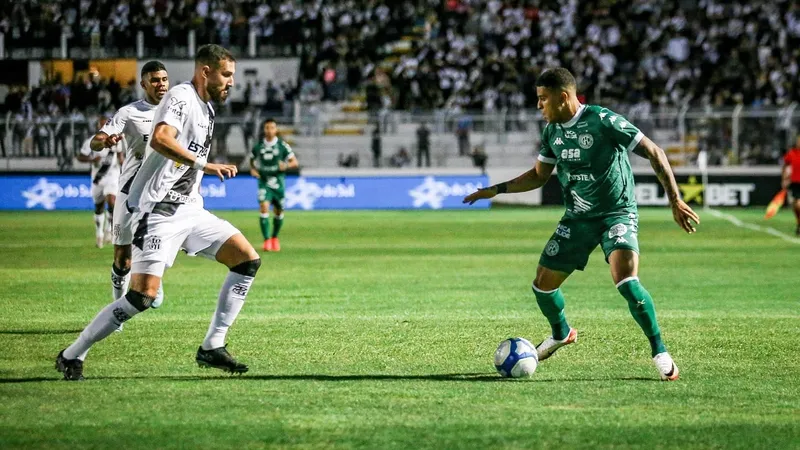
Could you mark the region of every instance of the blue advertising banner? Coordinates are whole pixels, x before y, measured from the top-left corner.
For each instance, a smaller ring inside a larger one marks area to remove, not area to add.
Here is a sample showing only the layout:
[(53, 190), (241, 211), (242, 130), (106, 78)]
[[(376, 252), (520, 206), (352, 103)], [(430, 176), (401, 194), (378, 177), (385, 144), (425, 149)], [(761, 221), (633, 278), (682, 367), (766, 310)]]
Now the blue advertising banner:
[[(402, 209), (426, 209), (487, 208), (490, 202), (482, 201), (470, 206), (461, 203), (462, 198), (475, 190), (489, 185), (487, 176), (386, 176), (382, 177), (286, 177), (286, 188), (285, 209), (293, 210)], [(20, 175), (1, 175), (0, 180), (0, 210), (92, 210), (91, 181), (88, 175), (52, 175), (42, 176)], [(222, 182), (206, 175), (203, 180), (201, 190), (207, 208), (213, 210), (257, 209), (257, 183), (253, 177), (242, 176)]]

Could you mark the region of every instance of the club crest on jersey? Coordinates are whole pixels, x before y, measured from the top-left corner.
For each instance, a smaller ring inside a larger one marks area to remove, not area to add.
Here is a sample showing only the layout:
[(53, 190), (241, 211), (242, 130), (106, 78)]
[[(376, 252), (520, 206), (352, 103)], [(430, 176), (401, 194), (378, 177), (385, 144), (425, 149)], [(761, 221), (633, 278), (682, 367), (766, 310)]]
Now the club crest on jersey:
[(593, 136), (588, 133), (584, 133), (586, 134), (581, 134), (578, 139), (578, 142), (581, 148), (586, 149), (587, 149), (591, 148), (594, 142)]
[(564, 136), (569, 139), (573, 139), (577, 138), (577, 134), (573, 131), (572, 130), (568, 130), (564, 132)]
[(545, 248), (545, 254), (549, 256), (555, 256), (559, 251), (559, 246), (558, 242), (554, 240), (550, 240), (547, 244)]
[(608, 238), (613, 238), (625, 235), (628, 231), (628, 227), (624, 224), (619, 223), (614, 225), (609, 229), (608, 234)]

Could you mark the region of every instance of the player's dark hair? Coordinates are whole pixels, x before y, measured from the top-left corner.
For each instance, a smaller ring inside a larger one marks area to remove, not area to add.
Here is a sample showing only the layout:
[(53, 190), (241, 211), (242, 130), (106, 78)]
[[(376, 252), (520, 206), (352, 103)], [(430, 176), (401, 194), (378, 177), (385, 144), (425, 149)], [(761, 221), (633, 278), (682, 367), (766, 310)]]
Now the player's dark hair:
[(215, 68), (221, 67), (221, 62), (226, 60), (228, 61), (235, 62), (236, 60), (232, 53), (222, 46), (214, 44), (207, 44), (200, 47), (197, 51), (195, 58), (196, 63), (209, 66)]
[(277, 127), (277, 121), (273, 118), (270, 117), (263, 121), (262, 125), (262, 129), (267, 123), (275, 123)]
[(550, 90), (559, 91), (566, 91), (570, 89), (576, 89), (577, 85), (576, 81), (570, 71), (559, 66), (558, 68), (548, 69), (539, 76), (536, 81), (536, 87), (542, 87)]
[(165, 66), (161, 61), (153, 60), (148, 62), (142, 67), (140, 75), (143, 79), (146, 74), (154, 72), (163, 71), (167, 70)]

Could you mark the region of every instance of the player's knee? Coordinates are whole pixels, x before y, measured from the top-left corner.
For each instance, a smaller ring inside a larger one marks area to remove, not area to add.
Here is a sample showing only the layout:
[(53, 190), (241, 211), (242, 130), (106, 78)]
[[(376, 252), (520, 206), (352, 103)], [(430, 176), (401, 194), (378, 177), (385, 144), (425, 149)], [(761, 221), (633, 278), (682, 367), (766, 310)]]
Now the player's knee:
[(131, 252), (130, 247), (115, 247), (114, 256), (114, 264), (118, 269), (127, 270), (131, 269)]
[(261, 265), (261, 258), (256, 259), (252, 260), (241, 263), (231, 268), (230, 271), (241, 275), (253, 277), (256, 275)]
[(99, 204), (95, 204), (95, 206), (94, 213), (97, 215), (102, 214), (104, 211), (104, 203), (97, 203)]
[(156, 296), (156, 292), (150, 293), (143, 293), (133, 290), (129, 290), (125, 297), (127, 301), (139, 311), (142, 312), (151, 307), (154, 300)]

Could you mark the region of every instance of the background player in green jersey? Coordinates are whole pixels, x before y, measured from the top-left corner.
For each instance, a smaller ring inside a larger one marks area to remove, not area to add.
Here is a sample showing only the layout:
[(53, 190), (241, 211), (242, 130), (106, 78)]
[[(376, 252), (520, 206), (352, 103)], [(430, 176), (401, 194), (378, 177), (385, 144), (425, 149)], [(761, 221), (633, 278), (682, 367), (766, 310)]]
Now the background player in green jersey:
[[(251, 174), (258, 179), (258, 199), (260, 206), (260, 227), (264, 239), (263, 250), (268, 251), (280, 251), (280, 245), (278, 235), (282, 226), (284, 216), (283, 212), (285, 193), (285, 172), (289, 169), (298, 168), (298, 161), (289, 144), (277, 136), (278, 130), (276, 121), (270, 118), (263, 123), (264, 139), (254, 145), (251, 154)], [(270, 234), (269, 210), (271, 204), (273, 208), (272, 230)]]
[(510, 181), (479, 190), (464, 198), (464, 202), (471, 204), (480, 199), (489, 199), (500, 193), (524, 192), (544, 186), (555, 167), (564, 196), (566, 211), (540, 258), (533, 289), (539, 307), (551, 325), (552, 335), (537, 345), (539, 361), (549, 358), (558, 348), (576, 341), (578, 331), (568, 325), (564, 312), (565, 301), (559, 287), (574, 270), (583, 270), (592, 251), (600, 245), (610, 266), (612, 279), (621, 295), (626, 299), (631, 313), (650, 341), (653, 359), (662, 380), (677, 380), (679, 371), (662, 340), (651, 296), (638, 279), (639, 250), (638, 245), (638, 219), (633, 176), (627, 154), (629, 150), (649, 160), (669, 199), (675, 221), (689, 234), (695, 232), (694, 223), (699, 225), (699, 217), (680, 199), (679, 190), (664, 151), (620, 115), (599, 106), (581, 104), (576, 95), (576, 81), (567, 69), (558, 68), (545, 71), (536, 82), (538, 106), (548, 124), (543, 131), (538, 162), (533, 169)]

